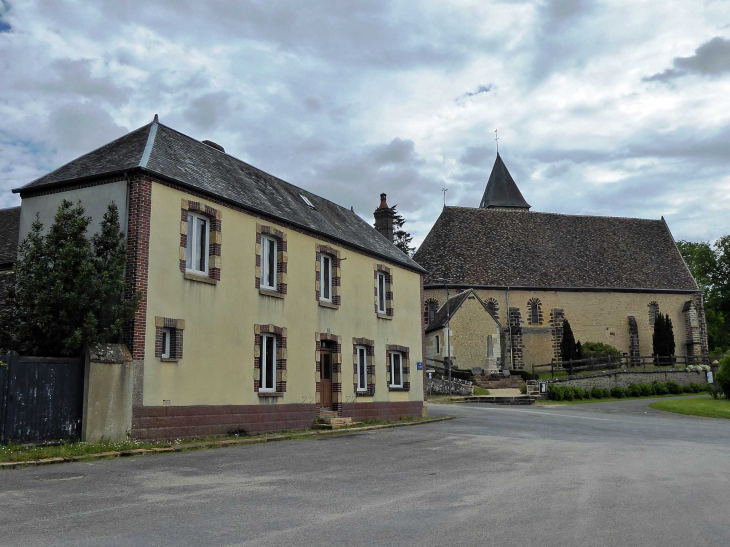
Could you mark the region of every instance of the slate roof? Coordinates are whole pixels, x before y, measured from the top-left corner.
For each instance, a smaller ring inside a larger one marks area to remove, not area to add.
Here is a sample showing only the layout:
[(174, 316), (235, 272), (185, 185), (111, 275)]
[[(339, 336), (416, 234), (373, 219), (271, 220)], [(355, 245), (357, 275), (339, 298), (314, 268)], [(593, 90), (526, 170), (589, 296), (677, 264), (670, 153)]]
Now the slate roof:
[(531, 207), (525, 200), (503, 161), (498, 153), (479, 208), (500, 207), (507, 207), (524, 208), (528, 209)]
[[(355, 213), (330, 201), (262, 171), (240, 160), (155, 121), (97, 149), (14, 191), (24, 193), (51, 185), (59, 185), (80, 179), (140, 170), (171, 180), (255, 212), (279, 219), (311, 231), (328, 236), (409, 268), (423, 272), (422, 268)], [(306, 196), (315, 208), (309, 207), (299, 195)]]
[(487, 308), (485, 302), (471, 289), (467, 289), (449, 298), (448, 303), (448, 314), (446, 302), (438, 309), (432, 322), (428, 324), (425, 330), (426, 333), (446, 327), (447, 321), (453, 318), (456, 313), (467, 298), (471, 295), (475, 296), (485, 309), (485, 313), (491, 314)]
[(438, 285), (438, 278), (443, 277), (451, 285), (547, 288), (633, 289), (695, 291), (699, 289), (689, 272), (663, 219), (658, 220), (589, 216), (458, 207), (445, 207), (435, 224), (413, 258), (430, 272), (424, 279), (425, 285)]
[(19, 234), (20, 216), (20, 207), (12, 207), (14, 208), (0, 209), (0, 266), (8, 267), (6, 266), (13, 264), (17, 261), (17, 251)]

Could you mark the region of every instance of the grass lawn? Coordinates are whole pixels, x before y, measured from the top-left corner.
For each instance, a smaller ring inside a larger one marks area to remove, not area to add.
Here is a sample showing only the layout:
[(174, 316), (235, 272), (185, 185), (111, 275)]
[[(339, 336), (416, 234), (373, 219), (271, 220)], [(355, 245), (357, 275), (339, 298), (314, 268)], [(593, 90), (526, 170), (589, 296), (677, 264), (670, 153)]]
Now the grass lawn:
[(726, 399), (714, 399), (708, 396), (707, 397), (688, 399), (661, 401), (650, 404), (649, 407), (655, 409), (670, 412), (688, 415), (730, 419), (730, 401)]
[(539, 401), (535, 404), (538, 406), (555, 406), (594, 403), (598, 403), (644, 399), (659, 399), (668, 398), (685, 397), (695, 395), (702, 395), (700, 394), (695, 394), (683, 393), (681, 394), (670, 394), (657, 396), (643, 397), (608, 398), (596, 399), (585, 399), (569, 401), (564, 400), (560, 401), (549, 400)]

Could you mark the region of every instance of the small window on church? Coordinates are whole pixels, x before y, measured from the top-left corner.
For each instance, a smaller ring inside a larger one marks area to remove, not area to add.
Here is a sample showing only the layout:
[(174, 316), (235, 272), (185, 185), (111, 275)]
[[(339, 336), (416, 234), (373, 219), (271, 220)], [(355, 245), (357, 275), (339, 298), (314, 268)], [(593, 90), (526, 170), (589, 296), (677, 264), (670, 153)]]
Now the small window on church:
[(530, 324), (535, 325), (541, 324), (540, 301), (538, 298), (533, 298), (528, 301), (528, 305), (530, 309)]
[(435, 318), (438, 307), (438, 301), (434, 299), (429, 299), (424, 306), (424, 320), (427, 325), (431, 323)]
[(497, 302), (494, 298), (490, 298), (486, 301), (486, 305), (487, 309), (490, 313), (495, 319), (499, 319), (498, 313), (499, 311), (499, 307)]
[(658, 303), (652, 301), (649, 305), (649, 316), (650, 326), (654, 325), (659, 312), (659, 308)]

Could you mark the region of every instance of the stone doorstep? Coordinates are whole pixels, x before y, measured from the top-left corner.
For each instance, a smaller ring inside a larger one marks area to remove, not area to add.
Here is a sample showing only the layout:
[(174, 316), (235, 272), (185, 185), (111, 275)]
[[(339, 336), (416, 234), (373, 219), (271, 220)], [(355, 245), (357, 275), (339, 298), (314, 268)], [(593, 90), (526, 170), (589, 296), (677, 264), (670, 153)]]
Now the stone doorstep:
[[(45, 458), (38, 460), (15, 462), (6, 462), (0, 463), (0, 470), (7, 469), (18, 469), (24, 467), (54, 464), (58, 463), (90, 461), (123, 456), (138, 456), (158, 453), (181, 452), (203, 448), (216, 448), (230, 446), (246, 445), (289, 440), (295, 437), (305, 437), (350, 432), (369, 431), (399, 427), (422, 425), (455, 419), (452, 417), (441, 417), (418, 421), (357, 427), (341, 431), (334, 431), (345, 427), (349, 424), (317, 424), (315, 425), (330, 426), (321, 430), (305, 431), (288, 435), (274, 435), (270, 437), (225, 440), (194, 443), (170, 447), (143, 449), (136, 449), (124, 451), (112, 451), (100, 453), (86, 454), (66, 458), (62, 457)], [(356, 422), (348, 425), (356, 425)]]
[(352, 424), (352, 417), (323, 417), (325, 418), (320, 417), (318, 422), (324, 424)]

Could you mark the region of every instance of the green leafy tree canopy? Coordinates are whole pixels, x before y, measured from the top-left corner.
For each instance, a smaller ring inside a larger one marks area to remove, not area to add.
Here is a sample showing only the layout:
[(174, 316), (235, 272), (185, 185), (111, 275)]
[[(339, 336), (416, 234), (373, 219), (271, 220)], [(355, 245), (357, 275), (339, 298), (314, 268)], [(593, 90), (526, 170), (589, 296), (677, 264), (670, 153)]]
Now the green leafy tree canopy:
[(11, 293), (13, 303), (2, 318), (0, 333), (0, 345), (25, 354), (52, 356), (78, 354), (84, 344), (121, 341), (123, 325), (133, 317), (139, 303), (139, 296), (124, 299), (124, 271), (126, 260), (126, 243), (124, 234), (120, 226), (118, 209), (114, 201), (109, 205), (100, 225), (100, 231), (89, 240), (87, 233), (91, 221), (80, 202), (75, 207), (70, 201), (62, 200), (47, 234), (43, 234), (43, 224), (36, 218), (27, 237), (19, 244), (19, 259), (15, 266), (15, 285)]

